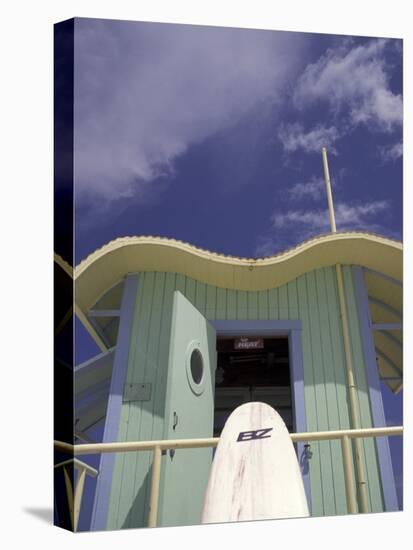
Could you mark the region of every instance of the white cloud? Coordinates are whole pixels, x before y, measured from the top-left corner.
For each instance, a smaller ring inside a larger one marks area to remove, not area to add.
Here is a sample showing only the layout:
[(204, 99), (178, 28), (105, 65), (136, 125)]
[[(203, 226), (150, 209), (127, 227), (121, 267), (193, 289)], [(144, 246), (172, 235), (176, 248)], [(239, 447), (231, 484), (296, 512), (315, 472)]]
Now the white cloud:
[(230, 127), (260, 101), (277, 102), (295, 62), (302, 41), (292, 34), (210, 27), (77, 19), (75, 30), (75, 173), (76, 191), (83, 196), (87, 193), (110, 200), (118, 197), (135, 195), (138, 189), (158, 176), (173, 171), (174, 161), (192, 145), (223, 129)]
[(334, 145), (335, 141), (340, 137), (338, 131), (334, 126), (326, 127), (322, 125), (318, 125), (306, 133), (301, 123), (293, 123), (287, 124), (281, 126), (278, 136), (282, 143), (285, 151), (290, 152), (301, 150), (305, 152), (316, 152), (320, 153), (323, 146), (327, 148), (330, 153), (337, 154)]
[(380, 155), (383, 162), (389, 162), (397, 160), (403, 156), (403, 142), (399, 142), (391, 146), (384, 146), (379, 148)]
[[(300, 209), (291, 209), (281, 213), (275, 213), (271, 218), (272, 229), (270, 233), (259, 238), (255, 252), (258, 257), (265, 257), (299, 243), (314, 236), (331, 232), (328, 210), (327, 208), (306, 210)], [(390, 209), (390, 202), (382, 200), (361, 204), (354, 204), (338, 203), (335, 207), (335, 216), (338, 231), (347, 231), (356, 230), (382, 233), (381, 220), (377, 219), (378, 214), (382, 215)]]
[(352, 47), (348, 44), (336, 49), (329, 49), (316, 63), (308, 65), (298, 82), (293, 98), (295, 103), (299, 107), (303, 107), (320, 100), (326, 100), (333, 112), (345, 111), (349, 123), (354, 126), (359, 124), (374, 125), (385, 131), (391, 131), (402, 124), (402, 96), (394, 93), (390, 90), (388, 69), (385, 60), (385, 50), (390, 42), (386, 40), (373, 40), (365, 45)]
[[(371, 201), (373, 202), (358, 205), (354, 204), (338, 203), (335, 207), (335, 217), (338, 230), (359, 229), (371, 229), (373, 225), (371, 218), (377, 214), (388, 209), (390, 205), (388, 201)], [(271, 220), (274, 228), (282, 228), (290, 226), (305, 226), (310, 230), (328, 230), (330, 226), (328, 212), (327, 208), (323, 210), (289, 210), (284, 213), (277, 213), (272, 216)]]
[(354, 205), (339, 203), (336, 210), (336, 219), (338, 226), (342, 226), (344, 228), (354, 228), (367, 229), (378, 226), (371, 218), (390, 209), (390, 202), (386, 200), (381, 201), (373, 201), (369, 203)]
[(325, 183), (323, 179), (312, 176), (308, 182), (298, 183), (293, 185), (288, 189), (288, 193), (291, 199), (298, 200), (304, 198), (310, 198), (316, 200), (323, 196), (325, 193)]

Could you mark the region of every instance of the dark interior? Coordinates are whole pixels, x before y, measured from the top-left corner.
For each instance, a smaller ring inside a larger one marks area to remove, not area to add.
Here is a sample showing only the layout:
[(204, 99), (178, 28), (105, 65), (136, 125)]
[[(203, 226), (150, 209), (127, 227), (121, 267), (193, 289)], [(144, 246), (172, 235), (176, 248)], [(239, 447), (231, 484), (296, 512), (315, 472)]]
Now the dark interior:
[(217, 338), (217, 361), (215, 397), (214, 435), (219, 436), (228, 417), (235, 408), (245, 402), (260, 401), (268, 404), (277, 410), (284, 420), (288, 429), (292, 431), (292, 416), (289, 347), (287, 337), (270, 338), (246, 337)]

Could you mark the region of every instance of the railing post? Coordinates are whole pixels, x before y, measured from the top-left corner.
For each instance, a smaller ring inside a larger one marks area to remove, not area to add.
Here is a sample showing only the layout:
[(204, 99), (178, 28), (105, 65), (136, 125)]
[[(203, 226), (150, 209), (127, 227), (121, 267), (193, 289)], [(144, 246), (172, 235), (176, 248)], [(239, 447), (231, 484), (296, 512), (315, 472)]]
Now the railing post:
[(347, 507), (348, 513), (357, 513), (357, 504), (353, 472), (352, 460), (351, 443), (350, 439), (348, 435), (341, 436), (341, 441), (343, 461), (346, 493)]
[(63, 466), (63, 469), (66, 489), (67, 495), (69, 512), (72, 528), (74, 527), (74, 517), (73, 512), (74, 508), (73, 503), (73, 492), (72, 483), (66, 466)]
[(74, 506), (73, 519), (74, 531), (77, 531), (77, 529), (83, 492), (85, 479), (86, 475), (86, 468), (82, 467), (84, 468), (79, 468), (78, 478), (76, 484), (74, 496)]
[(156, 527), (157, 523), (158, 502), (159, 498), (160, 475), (161, 467), (161, 458), (162, 454), (160, 446), (155, 446), (153, 454), (152, 474), (151, 481), (151, 485), (149, 506), (149, 510), (148, 527)]

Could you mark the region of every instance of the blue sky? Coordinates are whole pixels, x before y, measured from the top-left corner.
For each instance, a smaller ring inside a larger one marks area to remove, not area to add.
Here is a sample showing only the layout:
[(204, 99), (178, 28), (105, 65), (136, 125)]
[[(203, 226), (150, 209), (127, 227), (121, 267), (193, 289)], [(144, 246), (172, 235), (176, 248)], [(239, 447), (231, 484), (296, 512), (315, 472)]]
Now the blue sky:
[(320, 147), (327, 146), (338, 230), (360, 229), (402, 239), (402, 40), (398, 40), (166, 24), (77, 19), (75, 49), (75, 154), (76, 216), (76, 262), (115, 237), (127, 235), (159, 235), (180, 239), (206, 249), (238, 256), (262, 257), (287, 248), (311, 236), (329, 231)]
[[(75, 249), (76, 263), (110, 240), (124, 235), (157, 235), (179, 239), (209, 250), (244, 257), (263, 257), (282, 251), (314, 235), (330, 232), (320, 147), (327, 146), (338, 230), (363, 230), (402, 240), (402, 41), (389, 39), (103, 20), (77, 19), (75, 26)], [(401, 399), (384, 392), (386, 411), (393, 424), (401, 419)], [(95, 350), (79, 329), (80, 360)], [(397, 469), (401, 470), (401, 449), (396, 441), (392, 447)]]

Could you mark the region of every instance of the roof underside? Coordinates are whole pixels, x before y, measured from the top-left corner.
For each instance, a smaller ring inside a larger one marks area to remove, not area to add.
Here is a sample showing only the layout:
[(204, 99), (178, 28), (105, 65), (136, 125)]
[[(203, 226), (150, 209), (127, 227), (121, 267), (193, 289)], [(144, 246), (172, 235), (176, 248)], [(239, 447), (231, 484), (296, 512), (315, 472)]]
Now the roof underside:
[(114, 351), (113, 348), (106, 352), (101, 354), (82, 364), (75, 368), (74, 375), (74, 388), (75, 434), (80, 433), (84, 433), (99, 422), (105, 417), (113, 365)]
[[(377, 363), (380, 375), (382, 379), (395, 394), (401, 390), (403, 382), (403, 340), (402, 327), (403, 305), (403, 290), (400, 282), (377, 273), (365, 270), (364, 275), (369, 302), (370, 316), (372, 327), (379, 325), (383, 327), (373, 331)], [(401, 328), (389, 328), (393, 326), (398, 326)]]

